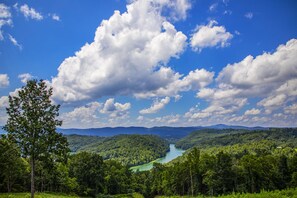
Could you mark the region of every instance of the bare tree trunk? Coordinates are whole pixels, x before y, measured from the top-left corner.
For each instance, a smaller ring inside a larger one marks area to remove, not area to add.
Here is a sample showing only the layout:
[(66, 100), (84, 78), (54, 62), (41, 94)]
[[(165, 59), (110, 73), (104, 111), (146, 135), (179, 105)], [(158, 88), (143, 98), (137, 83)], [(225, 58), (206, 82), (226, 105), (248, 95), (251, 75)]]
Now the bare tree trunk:
[(30, 162), (31, 164), (31, 198), (34, 198), (35, 189), (34, 182), (34, 176), (35, 166), (34, 157), (31, 156)]

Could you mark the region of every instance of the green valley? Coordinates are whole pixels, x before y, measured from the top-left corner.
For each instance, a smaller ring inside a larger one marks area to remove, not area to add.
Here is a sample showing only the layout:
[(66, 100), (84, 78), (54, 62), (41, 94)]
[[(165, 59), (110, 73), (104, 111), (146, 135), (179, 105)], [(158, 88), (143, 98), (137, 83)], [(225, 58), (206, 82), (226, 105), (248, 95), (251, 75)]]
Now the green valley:
[[(111, 159), (118, 161), (124, 165), (128, 165), (130, 166), (144, 164), (164, 156), (169, 149), (169, 143), (157, 136), (153, 135), (117, 135), (117, 136), (102, 138), (103, 137), (87, 136), (67, 136), (68, 140), (72, 148), (75, 148), (76, 143), (81, 137), (82, 141), (75, 151), (79, 153), (84, 151), (89, 152), (96, 153), (102, 156), (104, 160)], [(87, 142), (91, 142), (88, 145)]]

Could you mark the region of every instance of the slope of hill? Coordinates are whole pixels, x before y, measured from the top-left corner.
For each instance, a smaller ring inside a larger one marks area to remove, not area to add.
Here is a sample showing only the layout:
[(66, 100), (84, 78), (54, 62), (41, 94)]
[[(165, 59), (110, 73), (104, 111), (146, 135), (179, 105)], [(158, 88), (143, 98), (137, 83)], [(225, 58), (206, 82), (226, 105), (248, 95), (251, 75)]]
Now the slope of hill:
[(198, 146), (202, 144), (207, 141), (209, 141), (217, 137), (225, 136), (226, 135), (230, 134), (247, 133), (251, 131), (244, 129), (203, 129), (201, 130), (195, 131), (190, 134), (187, 136), (181, 139), (177, 142), (176, 143), (176, 147), (179, 148), (186, 150), (194, 146)]
[(105, 159), (113, 159), (118, 161), (124, 164), (129, 166), (143, 164), (164, 156), (169, 149), (169, 143), (165, 140), (157, 136), (151, 135), (119, 135), (115, 136), (106, 138), (102, 141), (98, 141), (87, 145), (78, 149), (77, 152), (87, 151), (88, 152), (94, 152), (99, 154)]
[(105, 138), (106, 137), (93, 136), (79, 135), (73, 134), (72, 135), (68, 135), (64, 136), (66, 137), (69, 144), (69, 149), (70, 147), (71, 152), (75, 152), (80, 149), (80, 148), (90, 144), (102, 142)]
[(220, 130), (211, 129), (196, 131), (187, 136), (176, 143), (176, 147), (182, 148), (183, 149), (187, 149), (195, 146), (201, 148), (224, 146), (238, 144), (242, 144), (254, 142), (258, 142), (264, 140), (271, 140), (275, 141), (279, 144), (285, 143), (291, 146), (297, 146), (297, 128), (273, 128), (268, 130), (256, 130), (252, 131), (244, 130), (226, 129)]

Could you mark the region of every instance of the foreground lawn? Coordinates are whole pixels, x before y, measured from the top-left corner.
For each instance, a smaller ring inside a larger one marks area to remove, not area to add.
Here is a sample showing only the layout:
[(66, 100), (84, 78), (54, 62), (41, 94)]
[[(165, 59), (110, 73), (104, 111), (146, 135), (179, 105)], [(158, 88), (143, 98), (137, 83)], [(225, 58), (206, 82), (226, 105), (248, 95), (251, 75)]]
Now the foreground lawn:
[[(79, 198), (79, 196), (74, 196), (61, 194), (51, 193), (35, 193), (35, 198)], [(0, 196), (0, 198), (30, 198), (31, 193), (1, 193)]]
[[(269, 192), (265, 191), (255, 194), (248, 193), (244, 194), (235, 193), (230, 195), (219, 196), (219, 198), (297, 198), (297, 188), (295, 189), (289, 189), (280, 191), (278, 190)], [(184, 198), (188, 197), (190, 198), (190, 196), (170, 196), (170, 197), (171, 198), (179, 198), (183, 197)], [(209, 198), (211, 197), (205, 196), (199, 196), (195, 198)], [(157, 196), (157, 198), (169, 198), (169, 197), (163, 196)]]

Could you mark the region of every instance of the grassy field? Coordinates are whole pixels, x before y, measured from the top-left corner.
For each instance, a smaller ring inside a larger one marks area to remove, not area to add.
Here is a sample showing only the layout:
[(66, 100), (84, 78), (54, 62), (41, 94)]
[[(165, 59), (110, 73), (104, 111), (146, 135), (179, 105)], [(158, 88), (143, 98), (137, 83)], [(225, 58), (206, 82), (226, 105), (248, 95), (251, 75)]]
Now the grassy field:
[[(62, 194), (50, 193), (35, 193), (35, 198), (79, 198), (79, 196), (74, 196)], [(1, 193), (0, 196), (0, 198), (30, 198), (30, 193)]]
[[(260, 193), (256, 194), (247, 193), (243, 194), (236, 193), (229, 195), (219, 196), (219, 198), (297, 198), (297, 188), (295, 189), (290, 189), (279, 191), (280, 190), (270, 192), (264, 191)], [(190, 198), (190, 196), (170, 196), (170, 198), (188, 198), (186, 197)], [(208, 196), (196, 196), (196, 198), (211, 198)], [(157, 196), (157, 198), (169, 198), (169, 196)]]

